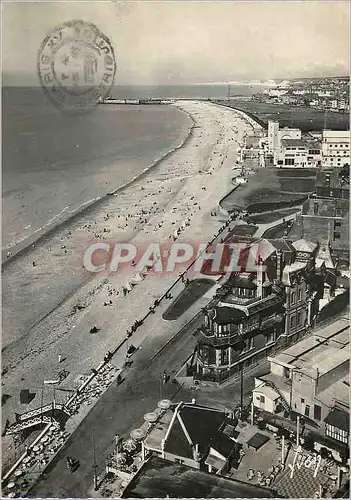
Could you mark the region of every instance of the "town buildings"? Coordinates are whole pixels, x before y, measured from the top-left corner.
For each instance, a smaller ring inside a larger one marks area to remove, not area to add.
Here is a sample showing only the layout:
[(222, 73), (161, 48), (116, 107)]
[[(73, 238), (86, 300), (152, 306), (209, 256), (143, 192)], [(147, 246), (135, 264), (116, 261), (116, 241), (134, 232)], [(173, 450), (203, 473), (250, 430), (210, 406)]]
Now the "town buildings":
[(299, 415), (301, 419), (301, 429), (304, 428), (303, 437), (311, 435), (317, 444), (317, 448), (326, 447), (332, 451), (335, 459), (341, 462), (346, 462), (348, 455), (350, 413), (349, 408), (349, 327), (347, 319), (341, 319), (331, 327), (329, 326), (306, 338), (273, 357), (269, 357), (270, 365), (270, 372), (264, 376), (256, 378), (252, 402), (255, 410), (268, 421), (273, 422), (275, 416), (280, 420), (283, 416), (289, 421)]
[(297, 216), (289, 235), (291, 239), (305, 238), (319, 245), (321, 252), (323, 248), (329, 253), (333, 261), (332, 267), (329, 263), (329, 268), (335, 268), (344, 263), (348, 266), (349, 258), (349, 175), (342, 176), (342, 172), (323, 170), (317, 174), (315, 189), (315, 193), (306, 200), (303, 205), (301, 211)]
[(320, 79), (307, 79), (299, 81), (285, 81), (273, 88), (252, 96), (252, 100), (274, 104), (284, 104), (294, 106), (308, 106), (321, 110), (345, 113), (348, 113), (350, 109), (349, 104), (349, 78), (328, 78)]
[(321, 148), (318, 142), (307, 141), (300, 139), (282, 139), (281, 142), (280, 148), (274, 151), (273, 162), (274, 160), (274, 166), (280, 167), (315, 168), (321, 166), (321, 161), (322, 157), (321, 152)]
[(322, 136), (322, 164), (323, 168), (342, 167), (347, 164), (350, 165), (350, 131), (344, 131), (324, 130)]
[[(278, 349), (295, 342), (305, 334), (307, 328), (312, 325), (319, 308), (319, 301), (323, 296), (323, 277), (318, 278), (315, 272), (315, 260), (318, 248), (316, 244), (303, 240), (296, 241), (278, 240), (260, 240), (265, 247), (268, 257), (257, 265), (257, 272), (240, 272), (232, 274), (217, 292), (214, 301), (204, 309), (204, 323), (195, 333), (198, 342), (194, 354), (187, 364), (187, 374), (193, 376), (195, 380), (206, 380), (211, 382), (220, 383), (249, 369), (271, 355)], [(255, 248), (256, 242), (251, 240), (248, 244), (249, 255), (256, 252)]]

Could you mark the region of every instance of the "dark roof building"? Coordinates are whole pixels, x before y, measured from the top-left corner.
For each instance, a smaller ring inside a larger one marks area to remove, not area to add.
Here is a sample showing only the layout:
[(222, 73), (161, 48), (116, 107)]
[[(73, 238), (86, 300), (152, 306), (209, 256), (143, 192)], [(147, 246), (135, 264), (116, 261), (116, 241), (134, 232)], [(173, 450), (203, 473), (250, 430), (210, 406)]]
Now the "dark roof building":
[(231, 415), (224, 411), (191, 403), (182, 403), (170, 405), (147, 430), (146, 435), (142, 442), (143, 454), (144, 458), (151, 454), (155, 454), (167, 460), (180, 462), (194, 468), (220, 473), (229, 469), (232, 461), (238, 459), (239, 445), (232, 439), (228, 428), (235, 423)]
[(204, 310), (204, 323), (194, 333), (197, 339), (197, 345), (193, 355), (187, 365), (187, 374), (192, 374), (195, 380), (205, 380), (209, 382), (220, 383), (246, 369), (251, 369), (253, 364), (269, 356), (277, 347), (281, 347), (297, 340), (302, 336), (318, 312), (318, 299), (323, 296), (323, 285), (319, 296), (312, 286), (312, 278), (315, 273), (315, 261), (318, 248), (316, 243), (303, 238), (295, 242), (282, 239), (253, 239), (245, 240), (248, 257), (255, 265), (255, 270), (232, 273), (217, 291), (213, 301)]

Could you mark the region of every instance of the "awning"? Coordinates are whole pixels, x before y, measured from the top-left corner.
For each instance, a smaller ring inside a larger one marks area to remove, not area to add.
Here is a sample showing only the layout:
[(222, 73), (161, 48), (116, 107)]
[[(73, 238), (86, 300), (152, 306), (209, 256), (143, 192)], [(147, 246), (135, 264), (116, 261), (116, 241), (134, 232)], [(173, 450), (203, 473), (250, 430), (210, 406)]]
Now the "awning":
[(213, 455), (209, 454), (205, 461), (205, 465), (209, 465), (217, 469), (218, 470), (222, 470), (226, 464), (226, 461), (218, 457), (216, 457)]
[(334, 408), (329, 414), (328, 414), (324, 421), (326, 423), (341, 430), (349, 432), (350, 417), (349, 414), (339, 409)]
[(247, 446), (253, 448), (257, 451), (260, 448), (267, 442), (271, 439), (267, 436), (261, 433), (257, 433), (247, 442)]

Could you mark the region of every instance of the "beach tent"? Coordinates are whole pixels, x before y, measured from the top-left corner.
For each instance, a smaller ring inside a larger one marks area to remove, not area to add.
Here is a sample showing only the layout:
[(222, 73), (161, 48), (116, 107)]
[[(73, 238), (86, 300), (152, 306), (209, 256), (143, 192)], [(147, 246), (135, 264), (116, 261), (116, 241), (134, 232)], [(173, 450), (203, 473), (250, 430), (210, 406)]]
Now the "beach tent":
[(35, 393), (30, 393), (30, 391), (26, 389), (27, 390), (21, 390), (20, 393), (20, 403), (23, 404), (29, 404), (34, 398), (35, 397)]
[(141, 282), (142, 280), (143, 282), (143, 277), (139, 274), (141, 273), (137, 273), (132, 279), (131, 282), (132, 284), (136, 284)]

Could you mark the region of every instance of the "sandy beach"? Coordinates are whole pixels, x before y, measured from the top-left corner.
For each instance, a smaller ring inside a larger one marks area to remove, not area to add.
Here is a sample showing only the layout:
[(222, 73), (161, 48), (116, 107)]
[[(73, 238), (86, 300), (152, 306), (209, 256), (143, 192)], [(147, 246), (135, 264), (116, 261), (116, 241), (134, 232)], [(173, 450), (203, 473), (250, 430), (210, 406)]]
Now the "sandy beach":
[[(207, 103), (192, 101), (179, 101), (175, 104), (194, 119), (194, 126), (183, 146), (169, 155), (141, 179), (110, 196), (97, 210), (88, 210), (68, 227), (66, 226), (9, 265), (10, 279), (4, 280), (3, 361), (3, 393), (11, 396), (3, 407), (3, 423), (8, 418), (13, 423), (15, 411), (19, 413), (40, 406), (42, 381), (56, 379), (59, 371), (64, 368), (70, 373), (64, 382), (65, 387), (75, 387), (81, 376), (100, 363), (105, 353), (115, 347), (135, 320), (146, 314), (153, 303), (175, 279), (174, 274), (149, 275), (124, 298), (122, 288), (135, 274), (133, 267), (126, 267), (114, 275), (91, 277), (83, 268), (83, 254), (89, 245), (98, 241), (130, 241), (145, 247), (150, 242), (169, 244), (175, 229), (182, 227), (178, 241), (207, 243), (223, 223), (225, 217), (219, 213), (218, 202), (230, 189), (239, 141), (252, 125), (233, 110)], [(22, 388), (37, 393), (30, 405), (20, 405), (19, 394)], [(24, 291), (23, 310), (18, 314), (14, 283)], [(157, 324), (144, 335), (157, 335)], [(88, 332), (96, 324), (100, 330), (94, 336)], [(51, 393), (47, 391), (43, 402), (50, 401)], [(60, 355), (65, 359), (64, 363), (57, 363)]]

